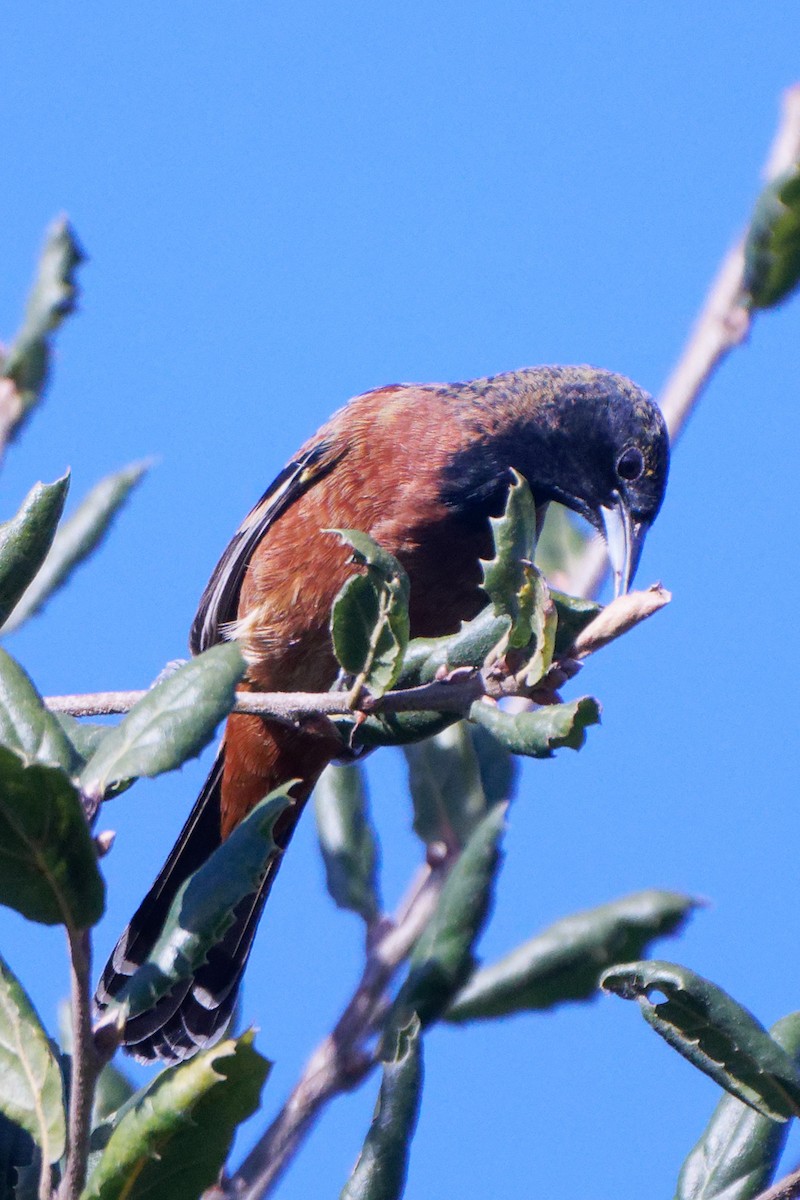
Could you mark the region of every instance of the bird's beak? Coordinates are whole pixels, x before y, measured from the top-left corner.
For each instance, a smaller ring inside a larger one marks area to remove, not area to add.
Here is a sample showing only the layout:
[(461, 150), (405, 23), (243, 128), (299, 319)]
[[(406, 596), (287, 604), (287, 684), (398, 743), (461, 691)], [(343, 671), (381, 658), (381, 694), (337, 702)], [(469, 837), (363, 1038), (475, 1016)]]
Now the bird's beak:
[(619, 493), (615, 491), (613, 507), (601, 506), (600, 511), (604, 527), (609, 559), (614, 575), (615, 585), (615, 597), (628, 592), (636, 571), (649, 524), (644, 521), (635, 521), (624, 499)]

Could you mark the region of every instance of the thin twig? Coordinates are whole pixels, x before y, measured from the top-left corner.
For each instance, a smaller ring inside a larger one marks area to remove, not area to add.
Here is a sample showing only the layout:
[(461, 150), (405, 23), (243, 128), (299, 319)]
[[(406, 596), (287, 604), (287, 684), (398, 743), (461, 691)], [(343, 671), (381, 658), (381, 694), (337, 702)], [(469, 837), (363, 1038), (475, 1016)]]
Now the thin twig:
[[(748, 337), (754, 315), (744, 306), (744, 240), (742, 236), (728, 252), (711, 286), (692, 331), (677, 362), (658, 399), (670, 433), (671, 443), (676, 442), (711, 378), (727, 355)], [(766, 183), (770, 182), (791, 168), (800, 157), (800, 83), (784, 92), (780, 123), (762, 174)], [(586, 596), (595, 595), (602, 585), (608, 569), (605, 548), (601, 540), (596, 539), (589, 543), (571, 572), (567, 590)]]
[(58, 1192), (59, 1200), (77, 1200), (85, 1184), (91, 1128), (91, 1115), (95, 1084), (100, 1065), (93, 1040), (91, 1013), (91, 944), (89, 931), (68, 929), (68, 938), (70, 954), (71, 986), (72, 1049), (69, 1106), (67, 1162), (64, 1176)]
[(235, 1175), (222, 1189), (224, 1194), (242, 1200), (260, 1200), (270, 1194), (316, 1121), (324, 1105), (334, 1096), (357, 1086), (373, 1068), (377, 1060), (376, 1051), (365, 1045), (376, 1031), (386, 1010), (386, 990), (395, 972), (404, 961), (431, 917), (447, 872), (444, 862), (435, 867), (425, 866), (418, 874), (398, 908), (394, 921), (387, 921), (384, 930), (371, 945), (362, 977), (357, 988), (330, 1035), (323, 1040), (311, 1056), (300, 1079), (276, 1118), (248, 1155)]
[(797, 1169), (758, 1195), (754, 1200), (797, 1200), (800, 1196), (800, 1168)]

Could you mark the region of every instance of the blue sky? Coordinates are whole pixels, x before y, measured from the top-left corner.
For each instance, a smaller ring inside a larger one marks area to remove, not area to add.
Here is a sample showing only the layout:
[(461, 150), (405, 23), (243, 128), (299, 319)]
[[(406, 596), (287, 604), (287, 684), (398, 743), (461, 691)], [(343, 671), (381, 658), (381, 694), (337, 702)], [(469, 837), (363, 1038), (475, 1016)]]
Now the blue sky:
[[(50, 398), (8, 458), (0, 482), (0, 517), (13, 513), (30, 484), (73, 467), (76, 498), (107, 472), (148, 454), (159, 460), (105, 547), (44, 614), (8, 642), (44, 693), (145, 686), (168, 660), (185, 654), (187, 631), (206, 577), (239, 520), (292, 452), (349, 395), (394, 380), (456, 380), (541, 362), (590, 362), (626, 373), (656, 393), (683, 341), (720, 257), (749, 215), (784, 87), (800, 78), (797, 17), (779, 5), (527, 2), (331, 5), (298, 0), (293, 5), (31, 5), (6, 20), (2, 44), (4, 204), (0, 331), (12, 335), (45, 225), (66, 210), (88, 251), (80, 315), (62, 332)], [(660, 949), (725, 986), (767, 1023), (800, 1005), (797, 903), (796, 526), (800, 375), (797, 301), (759, 319), (751, 339), (719, 372), (676, 453), (667, 502), (642, 559), (640, 582), (662, 579), (676, 597), (668, 610), (587, 666), (580, 683), (603, 701), (605, 718), (582, 753), (527, 766), (507, 841), (507, 860), (483, 954), (494, 958), (558, 916), (653, 884), (698, 893), (712, 901), (680, 941)], [(590, 1006), (433, 1034), (427, 1040), (427, 1082), (407, 1193), (411, 1197), (559, 1194), (592, 1200), (647, 1191), (665, 1195), (716, 1100), (716, 1088), (666, 1048), (628, 1006), (608, 998)], [(260, 1025), (259, 1046), (276, 1064), (264, 1099), (274, 1109), (348, 995), (358, 971), (360, 928), (326, 900), (311, 821), (305, 820), (275, 890), (248, 976), (244, 1017)], [(96, 938), (101, 962), (169, 847), (205, 772), (196, 762), (175, 777), (137, 787), (108, 809), (119, 840), (108, 862), (110, 911)], [(375, 1081), (334, 1106), (282, 1188), (286, 1199), (337, 1194), (354, 1159), (374, 1103)], [(51, 1024), (66, 983), (60, 937), (2, 915), (0, 947)], [(400, 770), (389, 753), (373, 764), (373, 804), (383, 838), (386, 896), (397, 896), (417, 859)]]

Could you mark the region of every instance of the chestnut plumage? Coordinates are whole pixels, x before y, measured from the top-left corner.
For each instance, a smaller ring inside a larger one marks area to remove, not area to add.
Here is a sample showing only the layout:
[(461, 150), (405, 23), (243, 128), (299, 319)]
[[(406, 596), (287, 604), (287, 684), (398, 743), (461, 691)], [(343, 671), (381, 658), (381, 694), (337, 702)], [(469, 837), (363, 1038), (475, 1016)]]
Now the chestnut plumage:
[[(248, 662), (247, 687), (259, 690), (319, 691), (329, 688), (338, 674), (329, 636), (330, 605), (351, 571), (348, 550), (326, 530), (353, 527), (367, 533), (399, 559), (409, 574), (411, 636), (437, 636), (454, 632), (485, 605), (479, 560), (491, 553), (489, 518), (502, 512), (513, 468), (527, 479), (539, 510), (556, 500), (586, 518), (606, 537), (618, 590), (628, 590), (645, 535), (661, 506), (668, 473), (669, 441), (662, 416), (647, 394), (623, 376), (591, 367), (534, 367), (455, 385), (393, 385), (361, 395), (337, 412), (285, 467), (240, 527), (211, 576), (192, 627), (191, 650), (196, 654), (222, 639), (237, 638)], [(166, 864), (120, 940), (102, 976), (96, 1002), (99, 1010), (118, 993), (154, 945), (174, 895), (186, 879), (270, 790), (294, 778), (296, 804), (282, 815), (275, 837), (285, 846), (321, 771), (336, 754), (337, 744), (316, 730), (298, 730), (253, 716), (231, 715), (211, 773)], [(231, 1012), (261, 912), (278, 868), (272, 865), (259, 891), (239, 907), (223, 942), (212, 951), (206, 964), (156, 1007), (128, 1022), (124, 1045), (139, 1058), (173, 1062), (188, 1057), (221, 1036)]]

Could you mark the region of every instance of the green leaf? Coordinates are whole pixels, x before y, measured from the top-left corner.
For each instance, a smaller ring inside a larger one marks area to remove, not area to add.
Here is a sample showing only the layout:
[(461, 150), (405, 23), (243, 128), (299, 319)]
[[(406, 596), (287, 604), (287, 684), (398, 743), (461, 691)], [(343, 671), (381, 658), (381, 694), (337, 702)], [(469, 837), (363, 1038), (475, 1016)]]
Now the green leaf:
[(557, 612), (544, 577), (537, 569), (531, 568), (529, 572), (528, 589), (530, 597), (530, 616), (529, 621), (534, 637), (534, 650), (525, 666), (525, 684), (530, 687), (536, 684), (546, 675), (553, 661), (557, 633), (558, 617)]
[(9, 440), (19, 429), (24, 419), (40, 400), (48, 376), (51, 336), (66, 316), (74, 310), (77, 291), (75, 281), (75, 270), (84, 259), (84, 255), (68, 222), (62, 217), (50, 226), (39, 263), (36, 281), (29, 296), (23, 325), (10, 348), (2, 365), (2, 375), (14, 384), (14, 396), (6, 400), (6, 410), (0, 423), (3, 427), (3, 442)]
[(371, 822), (364, 773), (358, 763), (340, 766), (330, 766), (323, 772), (313, 793), (318, 837), (325, 867), (328, 891), (338, 907), (358, 913), (369, 924), (380, 914), (377, 872), (379, 857), (377, 837)]
[(0, 958), (0, 1077), (2, 1084), (0, 1091), (0, 1109), (5, 1116), (28, 1132), (40, 1148), (44, 1158), (49, 1164), (57, 1161), (65, 1151), (66, 1125), (61, 1070), (38, 1016), (23, 988), (4, 962)]
[(0, 648), (0, 744), (16, 751), (25, 763), (40, 762), (62, 767), (71, 774), (77, 767), (78, 757), (57, 718), (45, 708), (41, 697), (25, 671), (9, 654)]
[(273, 840), (273, 829), (279, 817), (293, 802), (287, 791), (294, 785), (292, 780), (261, 801), (178, 891), (171, 905), (162, 929), (147, 958), (116, 997), (114, 1003), (131, 1019), (153, 1007), (181, 981), (192, 977), (207, 958), (208, 952), (221, 941), (233, 922), (237, 905), (257, 891), (270, 864), (282, 856), (283, 851)]
[(745, 267), (743, 287), (752, 308), (763, 309), (775, 306), (787, 298), (800, 282), (800, 161), (791, 169), (767, 186), (757, 200), (745, 245)]
[(481, 782), (487, 803), (487, 807), (493, 807), (497, 802), (510, 799), (514, 796), (520, 772), (519, 761), (482, 727), (465, 722), (463, 726), (471, 742), (476, 754)]
[(504, 828), (507, 804), (497, 804), (478, 824), (443, 885), (436, 908), (410, 956), (408, 976), (398, 994), (389, 1022), (389, 1028), (400, 1026), (412, 1013), (417, 1012), (424, 1027), (438, 1019), (473, 969), (473, 947), (486, 921), (492, 898), (494, 883), (501, 861), (499, 844)]
[[(768, 1118), (781, 1121), (800, 1114), (800, 1070), (789, 1055), (770, 1036), (754, 1016), (720, 988), (686, 968), (665, 961), (627, 963), (607, 971), (601, 979), (601, 988), (625, 999), (637, 999), (647, 1022), (677, 1050), (729, 1092)], [(652, 994), (662, 994), (666, 998), (659, 1003), (651, 1000)]]
[(536, 545), (536, 563), (549, 581), (556, 577), (568, 579), (577, 565), (590, 539), (576, 524), (572, 513), (562, 505), (551, 501), (548, 507), (547, 515)]
[(554, 649), (555, 657), (560, 658), (571, 648), (580, 632), (589, 625), (602, 610), (603, 606), (591, 600), (571, 596), (550, 588), (550, 596), (556, 608), (558, 622)]
[[(770, 1185), (788, 1137), (791, 1124), (772, 1120), (758, 1113), (731, 1095), (725, 1094), (718, 1104), (704, 1133), (683, 1164), (678, 1181), (674, 1200), (752, 1200)], [(770, 1037), (792, 1057), (796, 1066), (800, 1066), (800, 1013), (794, 1013), (777, 1022), (770, 1030)]]
[(97, 866), (95, 849), (78, 793), (66, 774), (59, 768), (36, 764), (25, 766), (13, 751), (0, 747), (0, 903), (13, 908), (29, 919), (45, 924), (63, 924), (73, 929), (83, 929), (97, 922), (104, 911), (105, 887)]
[(599, 704), (594, 698), (586, 696), (566, 704), (552, 705), (535, 710), (510, 714), (484, 701), (476, 701), (470, 708), (470, 719), (481, 726), (512, 752), (536, 758), (551, 758), (555, 749), (566, 747), (577, 750), (584, 745), (586, 727), (600, 722)]
[(238, 645), (224, 642), (209, 649), (154, 686), (108, 734), (101, 742), (81, 774), (81, 787), (91, 797), (102, 797), (109, 788), (127, 779), (155, 775), (175, 769), (199, 753), (210, 741), (218, 724), (230, 711), (235, 701), (235, 686), (245, 673), (245, 664)]
[(464, 722), (458, 722), (437, 735), (417, 744), (404, 747), (409, 773), (409, 784), (414, 810), (414, 831), (427, 844), (443, 842), (450, 847), (460, 847), (465, 844), (476, 825), (485, 815), (489, 806), (484, 792), (477, 754)]
[(375, 715), (357, 723), (351, 718), (335, 716), (331, 718), (343, 741), (352, 749), (372, 749), (383, 746), (402, 746), (434, 736), (460, 719), (457, 715), (426, 712), (405, 712), (401, 713)]
[(484, 577), (482, 587), (489, 597), (496, 615), (508, 617), (511, 623), (508, 642), (511, 647), (525, 647), (531, 639), (534, 597), (531, 582), (533, 572), (531, 561), (533, 557), (536, 534), (536, 515), (534, 501), (527, 482), (516, 471), (512, 471), (513, 480), (508, 493), (504, 515), (498, 518), (490, 518), (496, 557), (482, 563)]
[(37, 483), (28, 494), (17, 514), (0, 526), (0, 626), (4, 625), (41, 566), (53, 541), (69, 487), (69, 473), (51, 484)]
[(133, 463), (120, 471), (104, 478), (90, 491), (75, 511), (59, 528), (41, 568), (22, 596), (4, 630), (9, 634), (38, 611), (65, 582), (72, 571), (94, 551), (108, 531), (115, 516), (148, 468), (149, 463)]
[(597, 995), (601, 973), (612, 964), (642, 956), (654, 939), (678, 933), (699, 903), (690, 897), (668, 891), (648, 890), (561, 919), (503, 958), (476, 971), (456, 997), (446, 1014), (446, 1020), (457, 1022), (508, 1015), (523, 1011), (548, 1009), (564, 1002), (586, 1000)]
[(418, 1118), (423, 1078), (422, 1043), (419, 1020), (415, 1016), (409, 1024), (398, 1032), (396, 1048), (393, 1057), (383, 1065), (383, 1077), (373, 1120), (352, 1174), (341, 1194), (340, 1200), (398, 1200), (403, 1194), (407, 1174), (410, 1145)]
[(195, 1200), (204, 1190), (214, 1184), (224, 1164), (237, 1126), (257, 1109), (262, 1086), (271, 1067), (252, 1047), (252, 1033), (246, 1033), (237, 1040), (229, 1039), (176, 1068), (164, 1071), (133, 1108), (127, 1111), (114, 1130), (89, 1179), (81, 1200)]
[(104, 1064), (97, 1081), (92, 1114), (92, 1124), (94, 1128), (105, 1123), (119, 1111), (134, 1095), (136, 1090), (131, 1080), (118, 1066), (112, 1062)]
[(73, 753), (78, 760), (81, 769), (97, 750), (101, 741), (111, 732), (112, 727), (106, 724), (93, 723), (79, 720), (69, 714), (55, 712), (54, 716), (71, 745)]
[(506, 642), (510, 628), (510, 619), (506, 616), (496, 616), (490, 604), (472, 621), (463, 623), (459, 632), (446, 637), (413, 639), (409, 644), (398, 683), (402, 687), (410, 687), (430, 682), (439, 675), (460, 667), (473, 666), (480, 667), (502, 642)]
[(335, 654), (343, 670), (356, 677), (356, 685), (366, 685), (374, 695), (380, 695), (393, 686), (398, 677), (409, 638), (409, 620), (408, 609), (409, 587), (408, 577), (399, 562), (364, 533), (354, 530), (329, 530), (352, 548), (355, 561), (365, 568), (365, 573), (353, 576), (344, 585), (335, 599), (331, 613), (331, 632)]

